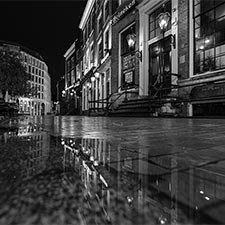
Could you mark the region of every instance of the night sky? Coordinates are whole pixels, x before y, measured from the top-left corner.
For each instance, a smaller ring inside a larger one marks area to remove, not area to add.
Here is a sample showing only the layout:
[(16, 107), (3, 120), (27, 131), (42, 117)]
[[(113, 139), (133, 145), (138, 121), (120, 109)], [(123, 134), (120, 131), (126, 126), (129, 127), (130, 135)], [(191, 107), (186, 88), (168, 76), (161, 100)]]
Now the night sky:
[(78, 33), (78, 26), (86, 4), (86, 0), (54, 1), (53, 0), (47, 1), (40, 0), (32, 1), (0, 1), (0, 40), (10, 41), (15, 42), (36, 51), (40, 53), (45, 60), (48, 66), (52, 81), (52, 92), (53, 100), (55, 100), (56, 90), (56, 83), (59, 78), (64, 75), (64, 60), (63, 55), (77, 37)]

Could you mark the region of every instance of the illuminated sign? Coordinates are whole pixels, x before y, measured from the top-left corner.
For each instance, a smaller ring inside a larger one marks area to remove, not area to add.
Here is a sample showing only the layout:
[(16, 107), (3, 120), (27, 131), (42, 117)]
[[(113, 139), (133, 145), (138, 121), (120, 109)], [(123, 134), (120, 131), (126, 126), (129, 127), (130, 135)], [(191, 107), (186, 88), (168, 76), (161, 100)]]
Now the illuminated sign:
[(127, 13), (128, 13), (129, 10), (135, 6), (136, 2), (135, 0), (132, 0), (129, 2), (120, 10), (112, 17), (111, 24), (114, 25)]

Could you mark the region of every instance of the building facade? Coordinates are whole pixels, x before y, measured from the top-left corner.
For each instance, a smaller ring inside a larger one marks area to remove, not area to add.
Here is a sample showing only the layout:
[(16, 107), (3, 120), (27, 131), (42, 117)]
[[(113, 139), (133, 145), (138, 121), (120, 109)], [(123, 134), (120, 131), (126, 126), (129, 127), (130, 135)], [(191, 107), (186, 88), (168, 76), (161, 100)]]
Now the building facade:
[(161, 1), (153, 0), (117, 0), (94, 1), (89, 0), (84, 11), (79, 27), (83, 34), (83, 42), (82, 46), (83, 54), (83, 66), (80, 72), (81, 76), (79, 85), (82, 91), (82, 111), (88, 115), (108, 110), (113, 114), (125, 115), (130, 113), (143, 112), (149, 116), (225, 116), (225, 110), (225, 88), (224, 39), (225, 17), (225, 2), (218, 0), (205, 1), (201, 0), (165, 0)]
[(76, 50), (75, 52), (76, 46), (76, 41), (74, 41), (70, 47), (68, 49), (64, 55), (65, 63), (65, 89), (64, 98), (67, 106), (67, 110), (66, 108), (68, 114), (77, 114), (77, 98), (74, 90), (74, 86), (76, 81), (76, 62), (75, 64), (76, 56)]
[[(35, 94), (28, 97), (18, 96), (19, 103), (19, 113), (29, 115), (46, 115), (47, 113), (51, 113), (51, 78), (48, 72), (48, 67), (44, 60), (40, 54), (23, 46), (19, 45), (15, 43), (5, 42), (1, 42), (1, 48), (8, 48), (14, 51), (16, 50), (20, 53), (23, 66), (25, 67), (28, 74), (30, 74), (30, 78), (29, 82), (32, 88), (36, 90)], [(12, 97), (10, 101), (13, 101)]]

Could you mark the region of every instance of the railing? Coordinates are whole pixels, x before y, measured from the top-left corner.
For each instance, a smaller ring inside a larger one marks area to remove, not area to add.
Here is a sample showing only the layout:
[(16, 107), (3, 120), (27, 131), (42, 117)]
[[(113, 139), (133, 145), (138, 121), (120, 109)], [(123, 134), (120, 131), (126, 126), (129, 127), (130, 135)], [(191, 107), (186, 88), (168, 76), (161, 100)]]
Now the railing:
[[(126, 89), (126, 84), (125, 86), (124, 84), (119, 87), (118, 87), (116, 92), (112, 93), (108, 96), (105, 98), (97, 100), (89, 101), (89, 105), (95, 103), (93, 104), (98, 103), (103, 104), (103, 106), (104, 107), (89, 107), (89, 110), (99, 111), (101, 110), (105, 113), (109, 113), (113, 104), (119, 100), (122, 95), (125, 95), (124, 100), (125, 101), (127, 101), (127, 94), (131, 93), (132, 94), (138, 94), (137, 92), (133, 91), (129, 91), (128, 86)], [(122, 88), (123, 88), (125, 87), (124, 91), (122, 92), (117, 92)], [(137, 85), (132, 86), (135, 88), (139, 86)], [(116, 95), (115, 99), (111, 100), (116, 94), (117, 96)], [(105, 104), (106, 106), (105, 108), (104, 106)]]

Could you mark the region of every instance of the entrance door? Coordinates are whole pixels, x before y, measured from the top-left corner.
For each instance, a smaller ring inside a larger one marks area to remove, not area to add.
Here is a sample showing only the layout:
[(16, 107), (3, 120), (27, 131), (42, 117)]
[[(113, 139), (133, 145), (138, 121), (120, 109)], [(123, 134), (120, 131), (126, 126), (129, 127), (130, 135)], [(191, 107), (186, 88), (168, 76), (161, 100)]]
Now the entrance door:
[(150, 96), (155, 97), (161, 97), (161, 96), (169, 93), (170, 92), (171, 82), (171, 53), (170, 36), (156, 42), (149, 46), (149, 92)]

